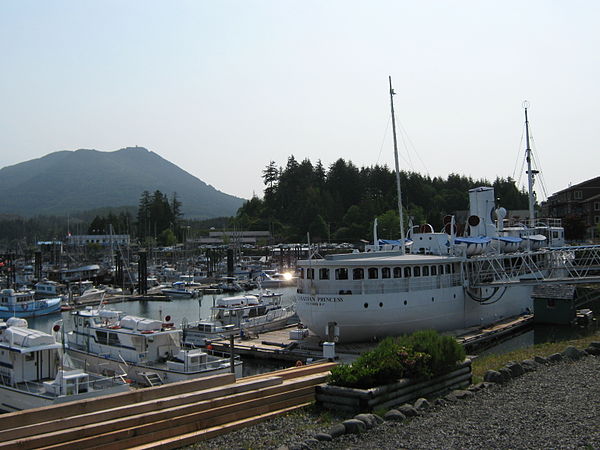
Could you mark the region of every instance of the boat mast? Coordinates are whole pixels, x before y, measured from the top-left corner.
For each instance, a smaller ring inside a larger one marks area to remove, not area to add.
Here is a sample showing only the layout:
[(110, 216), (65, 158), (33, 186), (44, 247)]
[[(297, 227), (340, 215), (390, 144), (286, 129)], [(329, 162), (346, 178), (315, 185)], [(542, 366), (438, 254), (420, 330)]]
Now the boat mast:
[(527, 164), (528, 186), (529, 212), (529, 218), (530, 226), (535, 226), (535, 213), (534, 206), (535, 200), (533, 187), (534, 185), (534, 176), (540, 172), (532, 169), (531, 160), (531, 153), (529, 132), (528, 111), (529, 103), (526, 99), (523, 103), (523, 105), (525, 112), (526, 140), (526, 160)]
[(391, 111), (392, 122), (393, 138), (394, 150), (395, 166), (397, 190), (399, 215), (400, 221), (400, 231), (401, 253), (405, 255), (405, 237), (403, 219), (403, 214), (401, 194), (401, 190), (400, 177), (398, 153), (397, 146), (396, 127), (394, 109), (393, 96), (395, 93), (392, 87), (392, 83), (391, 76), (389, 76), (390, 97)]

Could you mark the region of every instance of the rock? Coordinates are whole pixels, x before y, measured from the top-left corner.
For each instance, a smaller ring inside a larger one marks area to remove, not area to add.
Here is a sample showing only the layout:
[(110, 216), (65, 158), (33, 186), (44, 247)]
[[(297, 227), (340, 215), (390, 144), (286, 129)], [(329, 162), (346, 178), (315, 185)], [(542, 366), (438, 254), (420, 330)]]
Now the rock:
[(315, 439), (318, 441), (332, 441), (333, 437), (329, 434), (328, 433), (320, 432), (315, 435)]
[(345, 424), (339, 423), (334, 425), (333, 425), (330, 429), (328, 433), (332, 438), (336, 438), (345, 434), (346, 433), (346, 429), (344, 425)]
[(585, 351), (590, 355), (599, 356), (600, 354), (600, 347), (594, 347), (590, 345)]
[(434, 401), (434, 405), (440, 407), (442, 407), (446, 405), (446, 403), (443, 399), (439, 398), (438, 398)]
[(386, 421), (395, 421), (399, 422), (400, 421), (404, 421), (407, 417), (401, 412), (396, 409), (392, 409), (387, 412), (384, 417)]
[(600, 350), (600, 342), (596, 341), (594, 341), (589, 343), (589, 347), (599, 348)]
[(517, 362), (513, 361), (511, 361), (507, 363), (505, 367), (510, 371), (512, 379), (520, 376), (524, 374), (525, 372), (521, 364)]
[(431, 408), (431, 404), (430, 403), (427, 399), (423, 398), (418, 398), (420, 399), (417, 399), (414, 405), (414, 408), (418, 411), (426, 410)]
[(412, 405), (408, 404), (404, 404), (397, 408), (397, 409), (406, 416), (409, 417), (413, 417), (418, 415), (418, 412)]
[(300, 443), (296, 444), (294, 444), (288, 448), (290, 449), (288, 450), (310, 450), (310, 447), (304, 443)]
[(473, 392), (466, 390), (455, 390), (451, 393), (455, 398), (460, 399), (464, 399), (469, 397), (473, 395)]
[(531, 372), (537, 370), (537, 363), (532, 359), (526, 359), (521, 362), (521, 366), (525, 372)]
[(287, 446), (283, 445), (281, 446), (276, 448), (276, 450), (289, 450), (291, 449)]
[(316, 447), (319, 446), (319, 442), (318, 440), (313, 438), (310, 438), (306, 440), (305, 439), (304, 443), (307, 447), (311, 449)]
[(366, 426), (364, 422), (360, 420), (354, 419), (348, 419), (343, 422), (345, 429), (346, 434), (358, 434), (362, 433), (366, 431)]
[(510, 370), (508, 368), (504, 367), (499, 370), (499, 371), (502, 376), (503, 382), (505, 383), (511, 380), (512, 378), (512, 374)]
[(540, 356), (535, 356), (534, 359), (535, 362), (539, 364), (548, 364), (548, 359), (544, 357)]
[(503, 383), (504, 379), (501, 373), (495, 370), (489, 370), (485, 373), (484, 377), (484, 381), (488, 382), (499, 383)]
[(553, 363), (557, 363), (563, 361), (563, 356), (559, 353), (554, 353), (556, 354), (549, 355), (547, 358), (549, 362)]
[(483, 384), (483, 388), (486, 389), (495, 388), (493, 387), (497, 386), (497, 383), (484, 381)]
[(573, 346), (569, 346), (565, 348), (565, 349), (561, 354), (564, 358), (572, 360), (578, 360), (582, 358), (583, 356), (582, 352), (575, 347)]
[(371, 429), (377, 425), (377, 423), (375, 419), (372, 414), (358, 414), (353, 418), (359, 420), (365, 423), (367, 429)]

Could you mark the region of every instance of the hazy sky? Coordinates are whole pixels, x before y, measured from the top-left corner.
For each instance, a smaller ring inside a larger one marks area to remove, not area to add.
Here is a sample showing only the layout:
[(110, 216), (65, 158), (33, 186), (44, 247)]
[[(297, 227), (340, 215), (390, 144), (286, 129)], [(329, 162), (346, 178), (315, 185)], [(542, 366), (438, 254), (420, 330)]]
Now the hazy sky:
[(600, 1), (363, 1), (254, 1), (90, 1), (0, 0), (0, 167), (40, 157), (55, 151), (88, 148), (107, 151), (138, 145), (146, 147), (218, 189), (245, 198), (263, 192), (261, 172), (271, 159), (284, 167), (289, 155), (329, 165), (341, 156), (357, 165), (393, 164), (387, 76), (393, 77), (397, 120), (406, 133), (400, 140), (402, 168), (433, 176), (454, 173), (487, 178), (519, 176), (524, 152), (522, 100), (529, 99), (531, 128), (548, 195), (576, 183), (600, 175), (598, 144), (600, 140)]

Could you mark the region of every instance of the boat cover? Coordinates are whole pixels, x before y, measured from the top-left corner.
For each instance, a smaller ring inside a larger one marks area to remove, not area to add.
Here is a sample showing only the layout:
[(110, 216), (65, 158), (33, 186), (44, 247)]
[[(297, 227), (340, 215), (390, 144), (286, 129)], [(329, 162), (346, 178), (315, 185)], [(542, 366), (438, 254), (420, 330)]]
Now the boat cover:
[(481, 236), (479, 237), (459, 237), (455, 238), (455, 243), (459, 243), (457, 244), (463, 243), (468, 245), (481, 244), (479, 245), (487, 244), (491, 242), (491, 237)]
[(495, 237), (492, 239), (507, 243), (518, 243), (522, 242), (522, 238), (518, 237), (508, 236), (497, 236), (499, 237)]
[(120, 324), (123, 328), (127, 328), (132, 330), (145, 331), (160, 331), (162, 326), (162, 322), (161, 321), (144, 318), (133, 316), (125, 316), (120, 320)]
[(9, 327), (4, 331), (2, 335), (4, 342), (12, 343), (14, 346), (27, 347), (38, 347), (56, 344), (55, 338), (51, 335), (37, 330), (19, 327)]

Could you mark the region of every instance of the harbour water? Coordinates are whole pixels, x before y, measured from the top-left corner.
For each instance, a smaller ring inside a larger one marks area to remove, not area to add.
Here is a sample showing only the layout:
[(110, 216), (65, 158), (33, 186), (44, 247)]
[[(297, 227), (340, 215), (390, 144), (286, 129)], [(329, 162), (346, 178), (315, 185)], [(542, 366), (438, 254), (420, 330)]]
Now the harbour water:
[[(184, 319), (189, 323), (210, 318), (211, 308), (218, 298), (235, 294), (221, 294), (215, 295), (209, 294), (200, 298), (158, 301), (124, 301), (108, 304), (106, 308), (122, 311), (128, 314), (145, 317), (164, 320), (166, 316), (170, 316), (170, 321), (180, 326)], [(503, 353), (545, 342), (558, 342), (581, 337), (594, 332), (597, 328), (593, 326), (586, 328), (568, 326), (536, 325), (530, 329), (505, 340), (479, 353), (480, 355), (488, 354)], [(54, 324), (62, 318), (66, 332), (73, 328), (70, 318), (70, 312), (67, 311), (57, 314), (28, 319), (29, 327), (50, 333)], [(249, 359), (245, 363), (244, 375), (248, 375), (286, 367), (286, 362)], [(293, 303), (293, 296), (296, 291), (296, 287), (289, 287), (274, 290), (283, 293), (282, 304), (287, 305)], [(596, 316), (600, 315), (600, 300), (584, 306), (593, 310)], [(258, 291), (249, 291), (248, 294), (258, 294)]]

